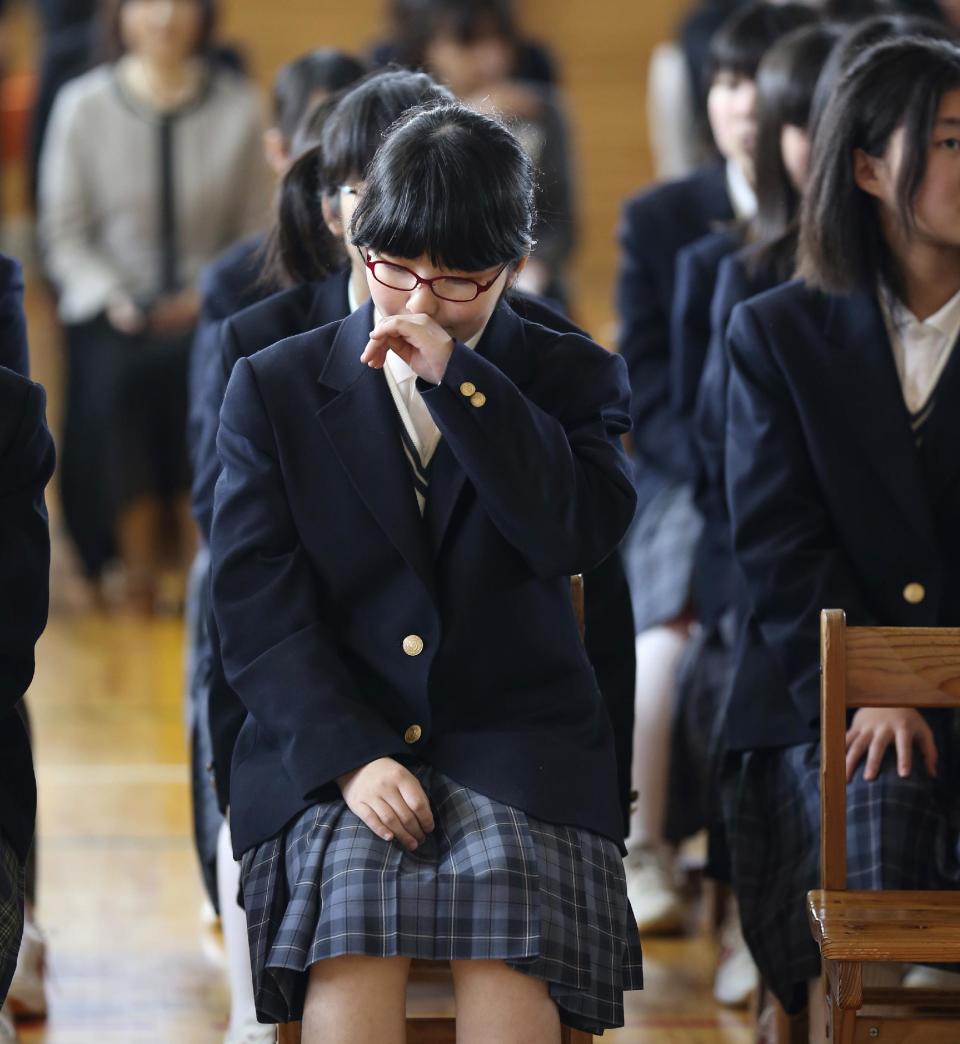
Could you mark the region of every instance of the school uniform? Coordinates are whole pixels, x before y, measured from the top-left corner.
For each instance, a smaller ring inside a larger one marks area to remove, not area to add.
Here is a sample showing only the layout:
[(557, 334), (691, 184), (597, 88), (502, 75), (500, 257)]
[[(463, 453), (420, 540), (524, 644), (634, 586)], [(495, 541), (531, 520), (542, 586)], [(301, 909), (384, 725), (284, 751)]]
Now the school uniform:
[[(222, 328), (217, 351), (212, 354), (200, 397), (202, 442), (195, 458), (193, 501), (195, 516), (208, 539), (214, 489), (221, 468), (215, 445), (220, 409), (229, 377), (236, 362), (280, 340), (343, 319), (351, 310), (348, 292), (349, 270), (343, 270), (320, 282), (302, 285), (282, 292), (232, 317)], [(630, 594), (620, 553), (615, 552), (586, 575), (584, 584), (585, 646), (613, 724), (620, 798), (625, 830), (629, 819), (634, 703), (635, 662)], [(245, 713), (223, 676), (217, 637), (212, 633), (209, 715), (215, 783), (221, 810), (228, 805), (231, 756)], [(572, 322), (541, 299), (515, 291), (509, 295), (509, 306), (522, 317), (556, 331), (582, 333)], [(211, 632), (215, 631), (215, 621), (209, 620)]]
[[(860, 294), (839, 297), (818, 293), (795, 281), (737, 306), (727, 334), (730, 360), (726, 462), (726, 479), (736, 553), (753, 613), (742, 621), (725, 737), (729, 748), (741, 752), (724, 784), (725, 814), (730, 828), (734, 886), (740, 900), (744, 934), (765, 979), (790, 1011), (805, 1003), (805, 980), (819, 974), (819, 962), (807, 928), (802, 896), (817, 883), (819, 850), (819, 610), (842, 607), (851, 625), (960, 626), (960, 560), (955, 537), (960, 520), (957, 445), (959, 419), (953, 404), (960, 393), (960, 353), (953, 347), (960, 329), (960, 294), (916, 333), (885, 319), (875, 296)], [(915, 750), (913, 773), (899, 780), (893, 750), (888, 753), (879, 781), (864, 784), (862, 763), (848, 789), (848, 883), (851, 888), (957, 888), (960, 882), (957, 858), (956, 746), (949, 714), (930, 714), (940, 753), (938, 779), (930, 780)], [(916, 369), (935, 360), (942, 369), (924, 371), (917, 396)]]
[(633, 603), (637, 633), (681, 615), (689, 599), (692, 553), (701, 528), (689, 488), (696, 475), (696, 451), (689, 433), (673, 408), (671, 399), (670, 318), (675, 289), (675, 267), (678, 251), (709, 233), (715, 224), (735, 219), (726, 167), (718, 162), (699, 170), (687, 178), (654, 187), (626, 202), (620, 229), (621, 261), (617, 284), (617, 308), (620, 321), (619, 352), (628, 366), (632, 395), (632, 442), (639, 507), (638, 517), (624, 545)]
[(0, 601), (0, 1001), (5, 995), (16, 964), (23, 917), (24, 870), (34, 830), (36, 791), (29, 740), (18, 706), (34, 674), (34, 647), (47, 621), (50, 541), (43, 491), (55, 467), (53, 443), (44, 420), (45, 395), (41, 387), (4, 367), (0, 367), (0, 589), (4, 593)]
[(25, 377), (29, 377), (29, 360), (26, 321), (23, 309), (24, 284), (21, 266), (14, 258), (0, 253), (0, 367), (4, 367)]
[[(214, 601), (226, 674), (249, 712), (233, 754), (230, 821), (242, 869), (258, 1010), (267, 1019), (295, 1018), (302, 1008), (305, 969), (314, 957), (354, 952), (452, 959), (495, 958), (547, 979), (564, 1021), (595, 1030), (622, 1022), (622, 989), (639, 985), (639, 948), (617, 849), (622, 831), (611, 729), (572, 611), (568, 576), (597, 565), (616, 547), (634, 510), (635, 496), (619, 438), (629, 425), (624, 364), (582, 336), (559, 334), (523, 320), (500, 302), (475, 349), (457, 342), (440, 386), (411, 379), (402, 409), (392, 377), (358, 362), (375, 319), (370, 303), (342, 322), (295, 337), (236, 363), (224, 401), (218, 443), (221, 462), (211, 539)], [(380, 757), (401, 758), (419, 776), (433, 803), (438, 828), (414, 854), (376, 837), (347, 810), (334, 781), (339, 775)], [(431, 456), (421, 429), (426, 418), (438, 429)]]

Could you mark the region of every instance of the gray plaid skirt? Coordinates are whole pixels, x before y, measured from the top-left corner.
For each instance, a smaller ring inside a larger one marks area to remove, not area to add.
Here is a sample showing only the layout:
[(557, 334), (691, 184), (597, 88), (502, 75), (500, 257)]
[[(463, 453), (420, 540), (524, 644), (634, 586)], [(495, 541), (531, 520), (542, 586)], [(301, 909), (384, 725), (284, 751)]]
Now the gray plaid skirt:
[(621, 855), (613, 842), (581, 829), (544, 823), (462, 786), (422, 763), (408, 762), (430, 798), (436, 828), (414, 852), (378, 837), (340, 800), (318, 804), (306, 810), (278, 836), (245, 852), (240, 865), (258, 1018), (269, 1023), (301, 1019), (309, 966), (321, 959), (345, 955), (400, 956), (436, 961), (494, 959), (546, 981), (564, 1023), (596, 1034), (623, 1024), (623, 991), (642, 988), (640, 940), (627, 896)]
[[(807, 981), (820, 975), (820, 958), (806, 918), (806, 893), (818, 886), (820, 849), (820, 743), (810, 743), (781, 749), (754, 751), (730, 760), (722, 789), (731, 860), (732, 884), (739, 903), (744, 937), (764, 980), (789, 1013), (797, 1012), (806, 1005)], [(942, 746), (939, 778), (929, 778), (916, 751), (912, 776), (898, 778), (894, 749), (889, 749), (877, 780), (865, 782), (862, 761), (847, 789), (847, 879), (850, 890), (946, 890), (960, 887), (957, 815), (960, 797), (945, 767)]]
[(25, 870), (16, 853), (4, 836), (0, 833), (0, 1004), (2, 1004), (15, 971), (23, 927)]

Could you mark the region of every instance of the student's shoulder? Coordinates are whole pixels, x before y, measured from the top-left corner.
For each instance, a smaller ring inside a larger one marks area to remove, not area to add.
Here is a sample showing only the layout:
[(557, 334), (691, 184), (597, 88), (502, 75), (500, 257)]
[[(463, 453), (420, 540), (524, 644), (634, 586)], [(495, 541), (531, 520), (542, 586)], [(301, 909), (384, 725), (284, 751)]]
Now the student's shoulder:
[(92, 111), (101, 109), (105, 106), (114, 107), (120, 102), (120, 93), (116, 83), (115, 67), (109, 63), (104, 63), (93, 68), (68, 81), (57, 93), (55, 107), (63, 115), (87, 114)]
[(723, 167), (718, 164), (712, 164), (699, 168), (685, 177), (657, 183), (640, 191), (629, 198), (623, 208), (627, 222), (638, 223), (663, 220), (679, 214), (684, 216), (692, 206), (699, 210), (706, 204), (724, 196), (726, 191)]
[(625, 365), (620, 357), (598, 343), (587, 333), (568, 321), (563, 329), (554, 329), (540, 321), (521, 317), (525, 340), (525, 351), (529, 353), (534, 368), (540, 375), (551, 374), (562, 375), (563, 380), (569, 382), (572, 375), (578, 382), (589, 381), (600, 375), (607, 374), (611, 379), (620, 380), (621, 372), (626, 373)]
[(11, 460), (19, 454), (18, 447), (38, 443), (38, 437), (43, 444), (40, 449), (45, 451), (45, 444), (50, 443), (45, 420), (45, 409), (46, 397), (42, 386), (6, 367), (0, 366), (0, 471), (5, 471)]
[(809, 286), (801, 280), (793, 280), (760, 293), (736, 305), (732, 312), (727, 338), (733, 355), (744, 360), (766, 361), (784, 369), (803, 368), (819, 365), (828, 349), (827, 328), (830, 312), (838, 299)]
[(740, 314), (767, 332), (783, 334), (798, 327), (822, 326), (835, 298), (812, 287), (799, 278), (763, 291), (751, 297), (738, 306), (735, 315)]

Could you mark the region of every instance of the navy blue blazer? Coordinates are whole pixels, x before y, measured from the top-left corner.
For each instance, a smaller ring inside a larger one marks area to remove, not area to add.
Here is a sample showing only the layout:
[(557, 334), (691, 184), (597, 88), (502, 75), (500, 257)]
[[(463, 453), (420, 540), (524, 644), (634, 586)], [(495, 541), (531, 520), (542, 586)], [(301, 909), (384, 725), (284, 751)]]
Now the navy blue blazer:
[(203, 392), (206, 372), (217, 349), (221, 325), (227, 318), (269, 296), (281, 288), (265, 285), (261, 280), (261, 261), (266, 235), (259, 232), (232, 245), (203, 270), (198, 284), (202, 305), (191, 349), (188, 379), (189, 395), (187, 442), (192, 468), (196, 471), (202, 447), (205, 402)]
[(17, 260), (0, 253), (0, 367), (5, 367), (25, 377), (29, 377), (29, 359), (26, 321), (23, 306), (24, 283), (21, 266)]
[[(611, 725), (572, 615), (568, 577), (596, 566), (616, 548), (634, 512), (635, 496), (620, 438), (629, 427), (629, 389), (622, 361), (580, 335), (558, 333), (522, 320), (503, 302), (497, 307), (475, 352), (457, 342), (441, 385), (418, 384), (443, 437), (434, 457), (426, 515), (421, 519), (399, 433), (399, 420), (384, 375), (358, 362), (373, 321), (369, 303), (342, 322), (289, 339), (235, 365), (224, 401), (218, 443), (221, 462), (211, 539), (214, 605), (227, 678), (249, 711), (234, 752), (231, 785), (231, 822), (236, 853), (272, 835), (313, 801), (338, 796), (335, 777), (379, 757), (413, 754), (467, 785), (542, 819), (581, 826), (620, 842), (622, 830)], [(477, 404), (460, 390), (468, 383), (486, 397)]]
[[(279, 293), (231, 318), (222, 328), (213, 363), (207, 375), (204, 392), (203, 444), (200, 448), (194, 484), (194, 506), (205, 535), (208, 539), (215, 484), (220, 468), (215, 443), (220, 408), (230, 374), (238, 358), (246, 358), (280, 340), (343, 319), (348, 313), (348, 269), (319, 283), (301, 286)], [(629, 827), (636, 663), (631, 599), (621, 556), (617, 552), (584, 577), (585, 646), (610, 714), (615, 739), (620, 793), (625, 836)], [(213, 749), (214, 780), (221, 808), (228, 806), (231, 757), (246, 711), (223, 677), (215, 620), (209, 626), (213, 647), (209, 701), (209, 727)], [(561, 332), (582, 333), (569, 319), (530, 294), (511, 294), (509, 304), (522, 317)]]
[(45, 422), (45, 395), (41, 387), (6, 368), (0, 367), (0, 788), (0, 829), (23, 861), (27, 856), (34, 828), (36, 794), (29, 740), (17, 706), (34, 677), (34, 646), (46, 624), (48, 608), (50, 547), (44, 489), (54, 469), (54, 446)]
[(730, 552), (722, 553), (730, 544), (729, 525), (711, 510), (718, 490), (709, 484), (696, 440), (695, 413), (698, 393), (710, 345), (713, 315), (711, 309), (721, 262), (740, 246), (740, 236), (732, 231), (725, 230), (710, 233), (681, 250), (677, 257), (676, 284), (671, 319), (671, 404), (687, 437), (696, 449), (695, 499), (703, 520), (703, 526), (694, 556), (691, 585), (695, 609), (700, 621), (709, 626), (717, 623), (732, 602)]
[(960, 626), (960, 553), (955, 536), (960, 529), (960, 418), (960, 351), (954, 350), (936, 390), (937, 405), (924, 429), (922, 451), (915, 444), (888, 337), (875, 298), (867, 295), (828, 296), (793, 281), (736, 307), (728, 333), (730, 364), (726, 459), (726, 479), (737, 560), (744, 574), (753, 616), (743, 622), (727, 736), (736, 749), (777, 746), (815, 739), (819, 708), (819, 611), (825, 607), (843, 608), (851, 625)]
[(617, 308), (620, 321), (619, 350), (629, 369), (632, 394), (632, 441), (636, 464), (638, 492), (641, 507), (646, 505), (667, 480), (686, 483), (696, 476), (696, 453), (688, 429), (682, 424), (671, 403), (670, 317), (674, 297), (676, 260), (679, 250), (710, 232), (718, 222), (732, 221), (734, 216), (726, 185), (725, 170), (721, 164), (710, 164), (685, 179), (660, 184), (626, 202), (619, 234), (622, 253), (617, 285)]

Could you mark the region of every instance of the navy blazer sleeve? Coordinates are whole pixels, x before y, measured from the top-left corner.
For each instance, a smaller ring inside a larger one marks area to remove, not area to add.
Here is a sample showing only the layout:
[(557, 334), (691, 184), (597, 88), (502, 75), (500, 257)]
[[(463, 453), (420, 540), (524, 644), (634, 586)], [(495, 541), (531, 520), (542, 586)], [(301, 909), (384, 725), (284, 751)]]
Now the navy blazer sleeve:
[(772, 347), (769, 334), (752, 302), (735, 308), (728, 336), (731, 369), (729, 378), (726, 465), (727, 492), (737, 558), (746, 579), (750, 599), (764, 641), (781, 663), (796, 706), (806, 723), (813, 724), (819, 719), (819, 616), (822, 608), (841, 606), (859, 622), (868, 625), (876, 622), (866, 607), (853, 569), (829, 516), (816, 477), (788, 379)]
[(214, 605), (226, 677), (259, 726), (281, 750), (289, 774), (305, 798), (316, 784), (316, 749), (337, 750), (339, 760), (327, 763), (328, 781), (380, 757), (403, 753), (406, 746), (394, 729), (368, 705), (339, 654), (332, 634), (324, 622), (313, 570), (302, 545), (290, 511), (271, 427), (250, 361), (244, 358), (235, 365), (225, 395), (217, 444), (223, 469), (217, 483), (215, 518), (211, 538)]
[(13, 258), (0, 254), (0, 365), (25, 377), (29, 376), (28, 340), (23, 304), (24, 283), (20, 264)]
[[(629, 430), (629, 388), (623, 361), (586, 340), (572, 336), (564, 340), (590, 349), (576, 354), (578, 370), (556, 359), (557, 380), (569, 382), (568, 405), (562, 420), (547, 413), (523, 393), (494, 363), (457, 341), (440, 385), (431, 385), (419, 379), (418, 387), (445, 440), (475, 487), (480, 502), (505, 539), (520, 552), (537, 575), (545, 578), (584, 572), (602, 562), (619, 544), (635, 511), (636, 496), (619, 436)], [(472, 386), (486, 398), (479, 408), (461, 390), (462, 385)]]
[(48, 612), (50, 545), (44, 490), (54, 468), (54, 446), (44, 419), (45, 396), (39, 385), (34, 385), (0, 369), (0, 591), (0, 716), (14, 707), (26, 691), (34, 674), (34, 646), (45, 626)]

